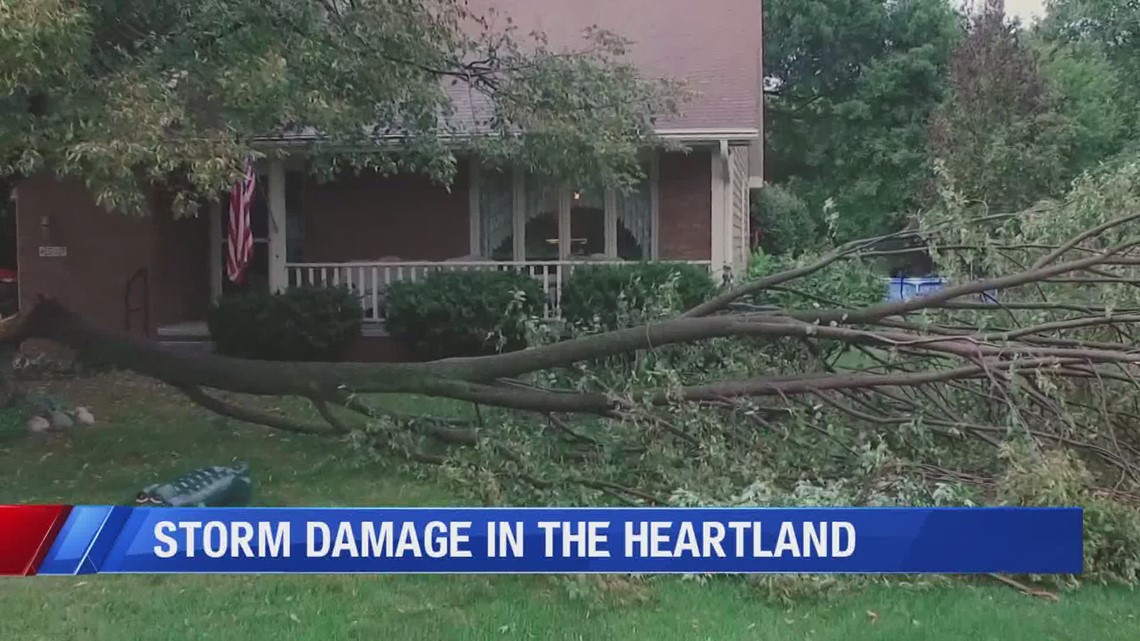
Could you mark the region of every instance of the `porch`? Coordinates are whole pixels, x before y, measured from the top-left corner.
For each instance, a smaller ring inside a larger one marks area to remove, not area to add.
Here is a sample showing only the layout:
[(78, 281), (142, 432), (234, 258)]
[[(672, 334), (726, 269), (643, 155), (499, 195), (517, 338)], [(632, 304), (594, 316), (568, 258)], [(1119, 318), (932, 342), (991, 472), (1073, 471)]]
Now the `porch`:
[(610, 265), (644, 261), (682, 262), (704, 266), (714, 278), (745, 265), (748, 255), (747, 146), (696, 147), (688, 153), (647, 153), (643, 159), (643, 180), (628, 191), (604, 190), (543, 182), (521, 170), (495, 172), (473, 158), (461, 158), (454, 181), (448, 188), (416, 175), (351, 174), (323, 184), (306, 178), (303, 156), (264, 161), (259, 168), (258, 187), (251, 214), (255, 248), (246, 286), (237, 287), (224, 278), (227, 214), (219, 202), (209, 213), (210, 300), (241, 288), (277, 290), (301, 286), (345, 286), (357, 293), (366, 319), (375, 324), (384, 322), (387, 290), (392, 283), (421, 280), (434, 271), (515, 271), (537, 279), (546, 295), (545, 317), (559, 318), (563, 288), (574, 271), (584, 265)]

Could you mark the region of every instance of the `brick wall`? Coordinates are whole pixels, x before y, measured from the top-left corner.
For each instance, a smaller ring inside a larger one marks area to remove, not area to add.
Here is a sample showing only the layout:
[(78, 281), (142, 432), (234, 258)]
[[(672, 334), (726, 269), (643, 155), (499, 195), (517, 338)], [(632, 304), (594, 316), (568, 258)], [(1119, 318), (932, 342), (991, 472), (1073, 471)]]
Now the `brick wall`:
[(659, 257), (663, 260), (709, 260), (711, 248), (711, 157), (708, 151), (695, 150), (687, 154), (669, 153), (661, 155), (658, 168)]
[[(39, 295), (55, 298), (73, 311), (104, 328), (122, 331), (125, 323), (124, 295), (127, 280), (141, 267), (153, 271), (155, 254), (155, 225), (151, 218), (130, 218), (109, 212), (96, 205), (86, 188), (74, 182), (58, 182), (50, 176), (37, 176), (20, 183), (17, 194), (17, 231), (21, 308), (32, 306)], [(62, 257), (39, 257), (40, 246), (65, 247), (68, 255)], [(49, 222), (46, 235), (41, 221), (46, 217)], [(139, 328), (142, 318), (137, 316), (135, 327)]]
[[(126, 323), (126, 282), (141, 269), (146, 269), (149, 294), (149, 329), (152, 334), (159, 324), (204, 318), (209, 292), (206, 227), (204, 219), (173, 220), (163, 202), (155, 198), (150, 216), (130, 217), (108, 211), (96, 205), (86, 187), (74, 182), (60, 182), (49, 176), (37, 176), (20, 183), (17, 195), (17, 235), (21, 305), (25, 310), (41, 295), (54, 298), (76, 313), (108, 330), (124, 331)], [(40, 246), (65, 247), (67, 254), (62, 257), (40, 257)], [(134, 288), (130, 306), (141, 307), (144, 300), (142, 283)], [(132, 333), (142, 333), (143, 313), (132, 314)], [(51, 222), (46, 233), (41, 222), (45, 216)]]
[(468, 174), (467, 164), (461, 162), (450, 190), (426, 177), (413, 175), (383, 176), (375, 173), (347, 177), (323, 184), (308, 179), (302, 191), (302, 209), (304, 217), (303, 259), (307, 262), (333, 262), (351, 260), (372, 260), (393, 255), (405, 260), (446, 260), (470, 253)]

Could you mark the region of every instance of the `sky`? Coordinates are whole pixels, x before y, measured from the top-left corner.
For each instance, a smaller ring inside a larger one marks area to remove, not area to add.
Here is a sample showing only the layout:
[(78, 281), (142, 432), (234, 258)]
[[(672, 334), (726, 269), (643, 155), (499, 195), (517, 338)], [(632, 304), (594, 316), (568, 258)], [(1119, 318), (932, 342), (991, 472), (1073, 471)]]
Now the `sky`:
[(1033, 19), (1041, 16), (1044, 12), (1044, 4), (1045, 0), (1006, 0), (1006, 11), (1008, 15), (1019, 17), (1024, 22), (1028, 22)]

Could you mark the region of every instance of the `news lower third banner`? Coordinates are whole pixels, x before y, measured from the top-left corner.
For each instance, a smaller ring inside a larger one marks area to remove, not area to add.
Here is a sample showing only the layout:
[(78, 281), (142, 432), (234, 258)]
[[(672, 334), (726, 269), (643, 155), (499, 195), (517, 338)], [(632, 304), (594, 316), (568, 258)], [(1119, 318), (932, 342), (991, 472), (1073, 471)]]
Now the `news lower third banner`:
[(1082, 571), (1082, 511), (1078, 508), (849, 508), (820, 509), (738, 508), (179, 508), (100, 506), (0, 506), (0, 575), (144, 574), (405, 573), (570, 573), (947, 573), (1076, 574)]

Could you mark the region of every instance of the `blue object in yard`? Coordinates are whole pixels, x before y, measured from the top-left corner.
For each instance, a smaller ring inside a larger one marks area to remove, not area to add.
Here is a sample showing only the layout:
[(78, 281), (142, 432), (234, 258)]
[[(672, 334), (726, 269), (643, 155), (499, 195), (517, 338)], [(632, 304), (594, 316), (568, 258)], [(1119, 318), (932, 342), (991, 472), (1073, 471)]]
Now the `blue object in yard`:
[[(898, 277), (887, 279), (887, 290), (884, 300), (886, 302), (896, 302), (909, 300), (941, 290), (948, 285), (946, 279), (939, 277), (905, 278)], [(989, 304), (997, 304), (998, 290), (985, 290), (987, 291), (977, 295), (981, 302)]]
[(893, 302), (905, 301), (941, 290), (946, 284), (945, 279), (938, 277), (926, 277), (922, 278), (894, 278), (888, 279), (887, 292), (884, 301)]

